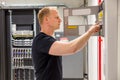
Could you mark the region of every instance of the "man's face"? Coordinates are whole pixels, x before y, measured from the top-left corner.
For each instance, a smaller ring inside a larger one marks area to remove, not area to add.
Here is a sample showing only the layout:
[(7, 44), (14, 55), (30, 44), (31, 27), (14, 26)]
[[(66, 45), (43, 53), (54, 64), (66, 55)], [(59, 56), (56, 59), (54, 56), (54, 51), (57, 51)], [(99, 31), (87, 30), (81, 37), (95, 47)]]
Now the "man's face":
[(49, 26), (53, 28), (54, 30), (59, 29), (61, 21), (60, 17), (59, 16), (57, 11), (55, 10), (51, 10), (49, 17)]

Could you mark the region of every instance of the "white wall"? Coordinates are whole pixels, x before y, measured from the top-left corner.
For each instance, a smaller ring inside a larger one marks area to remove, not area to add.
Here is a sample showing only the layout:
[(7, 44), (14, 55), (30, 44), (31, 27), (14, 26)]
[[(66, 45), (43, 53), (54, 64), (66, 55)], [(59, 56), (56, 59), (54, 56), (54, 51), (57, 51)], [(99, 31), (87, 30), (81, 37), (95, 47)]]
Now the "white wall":
[[(97, 80), (98, 79), (97, 76), (98, 75), (97, 72), (98, 74), (97, 70), (98, 66), (97, 65), (97, 52), (98, 54), (97, 50), (97, 46), (98, 48), (97, 43), (97, 36), (94, 36), (90, 38), (88, 42), (88, 74), (89, 80)], [(94, 6), (98, 5), (98, 0), (88, 0), (88, 6)], [(96, 20), (95, 17), (96, 16), (88, 16), (88, 23), (94, 24)]]
[(120, 80), (120, 0), (118, 0), (118, 80)]
[[(117, 3), (118, 5), (118, 0), (105, 0), (105, 55), (106, 53), (105, 61), (106, 59), (105, 66), (105, 75), (106, 79), (104, 80), (120, 80), (116, 78), (118, 78), (118, 53), (119, 55), (118, 50), (118, 8)], [(114, 6), (111, 6), (112, 5)]]

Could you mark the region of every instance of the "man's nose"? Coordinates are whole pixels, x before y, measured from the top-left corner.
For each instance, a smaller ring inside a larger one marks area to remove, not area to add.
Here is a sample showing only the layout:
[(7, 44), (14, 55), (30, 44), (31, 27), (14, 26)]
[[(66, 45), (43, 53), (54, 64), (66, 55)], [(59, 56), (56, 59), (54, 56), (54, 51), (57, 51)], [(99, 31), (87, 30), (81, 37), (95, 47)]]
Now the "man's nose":
[(60, 23), (62, 21), (60, 17), (59, 21), (60, 19)]

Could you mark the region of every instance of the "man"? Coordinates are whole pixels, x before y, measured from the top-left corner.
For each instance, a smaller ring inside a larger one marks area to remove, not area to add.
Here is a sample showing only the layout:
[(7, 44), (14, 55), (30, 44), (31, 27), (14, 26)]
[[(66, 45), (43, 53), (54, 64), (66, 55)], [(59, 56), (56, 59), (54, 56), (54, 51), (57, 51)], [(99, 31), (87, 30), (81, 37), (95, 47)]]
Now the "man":
[(71, 55), (74, 54), (84, 46), (92, 34), (93, 34), (99, 31), (100, 30), (100, 26), (97, 24), (93, 25), (86, 33), (79, 37), (69, 42), (64, 42), (56, 41), (56, 39), (52, 37), (53, 34), (56, 29), (60, 29), (59, 28), (61, 21), (60, 17), (59, 16), (58, 12), (55, 8), (45, 7), (39, 11), (38, 16), (39, 21), (41, 28), (41, 30), (39, 34), (34, 38), (32, 48), (32, 54), (33, 62), (35, 70), (36, 80), (62, 80), (62, 63), (61, 56), (67, 55)]

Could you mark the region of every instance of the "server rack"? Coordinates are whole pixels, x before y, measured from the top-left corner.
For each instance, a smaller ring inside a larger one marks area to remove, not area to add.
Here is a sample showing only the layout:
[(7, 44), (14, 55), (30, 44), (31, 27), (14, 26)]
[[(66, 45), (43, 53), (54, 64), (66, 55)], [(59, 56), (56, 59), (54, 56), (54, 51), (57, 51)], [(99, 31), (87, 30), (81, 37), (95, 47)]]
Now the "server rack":
[(10, 30), (10, 34), (11, 54), (12, 52), (11, 57), (11, 80), (35, 80), (34, 73), (34, 69), (32, 63), (31, 51), (32, 41), (36, 33), (36, 29), (35, 31), (36, 25), (35, 27), (36, 23), (36, 20), (34, 16), (35, 15), (36, 17), (36, 14), (34, 10), (17, 10), (19, 11), (13, 10), (8, 10), (9, 14)]
[(0, 80), (35, 80), (34, 69), (32, 62), (31, 51), (32, 41), (36, 34), (38, 33), (39, 29), (39, 24), (37, 20), (37, 13), (40, 8), (28, 7), (30, 8), (22, 7), (14, 7), (10, 8), (4, 7), (6, 8), (1, 8), (0, 11), (1, 17), (0, 15), (1, 20), (0, 21), (1, 25), (0, 30), (1, 36), (0, 34), (0, 39), (2, 39), (0, 43), (0, 63), (2, 63), (2, 65), (0, 65), (0, 71), (1, 77), (0, 75)]

